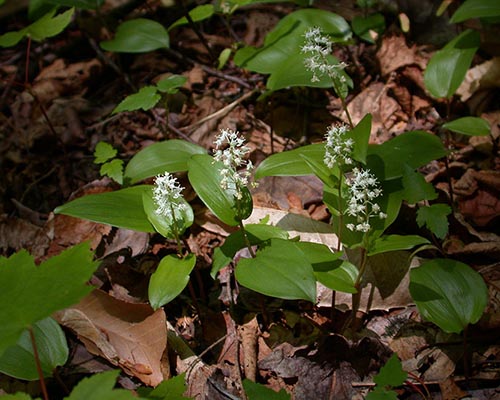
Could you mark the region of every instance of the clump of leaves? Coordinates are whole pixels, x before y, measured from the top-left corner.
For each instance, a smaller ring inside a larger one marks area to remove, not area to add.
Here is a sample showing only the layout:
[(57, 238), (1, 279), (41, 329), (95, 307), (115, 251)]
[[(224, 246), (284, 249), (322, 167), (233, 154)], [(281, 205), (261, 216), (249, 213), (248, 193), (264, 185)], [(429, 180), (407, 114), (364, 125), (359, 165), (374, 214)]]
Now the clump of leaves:
[(368, 400), (398, 400), (397, 393), (392, 389), (402, 385), (406, 380), (408, 375), (402, 368), (401, 362), (395, 353), (394, 353), (384, 366), (382, 367), (380, 371), (373, 379), (376, 384), (374, 390), (369, 393), (366, 398)]

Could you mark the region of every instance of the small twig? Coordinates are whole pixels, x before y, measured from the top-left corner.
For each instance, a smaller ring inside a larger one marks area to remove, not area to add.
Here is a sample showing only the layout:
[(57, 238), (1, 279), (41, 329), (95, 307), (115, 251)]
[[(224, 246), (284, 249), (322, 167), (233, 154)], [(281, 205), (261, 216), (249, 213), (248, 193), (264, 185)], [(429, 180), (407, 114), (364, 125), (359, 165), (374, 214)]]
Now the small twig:
[(40, 361), (39, 355), (33, 330), (34, 329), (30, 326), (28, 329), (33, 349), (33, 353), (37, 371), (39, 377), (40, 385), (44, 400), (49, 400), (49, 398), (46, 386)]
[(190, 27), (194, 32), (200, 41), (207, 51), (209, 55), (212, 62), (216, 60), (216, 58), (206, 39), (205, 38), (201, 33), (192, 19), (185, 5), (185, 4), (184, 0), (181, 0), (181, 4), (184, 14), (184, 15), (187, 20)]

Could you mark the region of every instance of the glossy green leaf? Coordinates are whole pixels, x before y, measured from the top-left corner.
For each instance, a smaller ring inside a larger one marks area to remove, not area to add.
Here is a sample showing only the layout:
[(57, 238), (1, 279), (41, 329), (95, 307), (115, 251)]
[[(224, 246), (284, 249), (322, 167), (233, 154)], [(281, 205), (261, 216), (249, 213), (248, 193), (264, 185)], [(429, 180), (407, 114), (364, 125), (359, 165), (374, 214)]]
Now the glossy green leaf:
[[(223, 268), (231, 262), (238, 251), (246, 246), (244, 236), (242, 231), (238, 230), (227, 237), (223, 245), (214, 249), (213, 261), (211, 275), (214, 279), (219, 270)], [(246, 224), (245, 229), (248, 239), (251, 245), (257, 245), (272, 238), (288, 239), (288, 233), (284, 230), (278, 227), (264, 224)]]
[(136, 93), (128, 96), (116, 106), (112, 113), (113, 114), (126, 111), (133, 111), (141, 109), (146, 111), (154, 107), (158, 102), (161, 98), (161, 95), (157, 92), (157, 88), (153, 86), (145, 86)]
[(177, 93), (179, 88), (183, 86), (187, 80), (187, 77), (179, 75), (172, 75), (168, 77), (159, 81), (156, 85), (157, 89), (162, 93), (173, 94)]
[(100, 174), (103, 176), (107, 176), (109, 177), (121, 185), (123, 184), (123, 160), (115, 159), (110, 161), (103, 164), (100, 169)]
[(151, 186), (145, 185), (127, 188), (111, 192), (87, 195), (76, 199), (54, 209), (55, 214), (62, 214), (123, 228), (145, 232), (155, 232), (155, 229), (149, 221), (144, 211), (142, 195), (144, 191), (149, 189)]
[(372, 121), (372, 114), (366, 114), (363, 118), (354, 128), (354, 129), (347, 134), (347, 138), (352, 138), (354, 141), (352, 156), (354, 160), (361, 162), (363, 164), (365, 164), (368, 151), (368, 146), (370, 137)]
[(302, 85), (321, 87), (331, 87), (332, 83), (329, 77), (321, 77), (319, 82), (311, 83), (312, 74), (304, 68), (303, 62), (306, 55), (300, 52), (304, 39), (303, 35), (309, 28), (319, 27), (335, 41), (344, 41), (351, 37), (350, 28), (346, 21), (339, 15), (322, 10), (309, 8), (296, 11), (288, 15), (280, 21), (272, 31), (267, 35), (263, 46), (259, 48), (249, 46), (241, 49), (235, 54), (234, 62), (240, 67), (264, 74), (271, 74), (268, 83), (268, 89), (275, 90), (289, 86)]
[(391, 235), (386, 235), (379, 238), (375, 240), (369, 249), (369, 256), (374, 256), (372, 255), (393, 251), (404, 250), (408, 250), (420, 245), (430, 243), (427, 239), (417, 235), (398, 235), (395, 234)]
[(33, 257), (23, 250), (8, 258), (0, 257), (0, 303), (9, 307), (0, 307), (0, 355), (10, 346), (15, 344), (24, 330), (55, 312), (76, 303), (93, 289), (86, 284), (98, 265), (92, 260), (93, 256), (88, 243), (82, 243), (59, 254), (36, 266)]
[(75, 387), (69, 396), (64, 398), (67, 400), (87, 400), (91, 399), (94, 400), (137, 400), (137, 397), (134, 396), (131, 391), (123, 389), (114, 389), (119, 372), (118, 370), (113, 370), (91, 375), (93, 376), (82, 379)]
[(480, 37), (478, 31), (466, 30), (446, 45), (443, 49), (436, 52), (430, 60), (425, 71), (424, 78), (424, 82), (426, 87), (433, 96), (437, 98), (450, 98), (456, 91), (462, 82), (476, 52), (480, 43)]
[(457, 9), (450, 20), (450, 22), (454, 23), (458, 23), (472, 18), (481, 18), (500, 17), (500, 3), (496, 0), (467, 0)]
[(477, 117), (464, 117), (449, 122), (443, 125), (443, 127), (452, 131), (458, 133), (470, 136), (486, 136), (490, 134), (491, 130), (489, 123), (485, 120), (481, 118)]
[(95, 159), (94, 158), (94, 163), (99, 164), (100, 164), (104, 163), (113, 158), (117, 155), (117, 151), (113, 146), (108, 143), (102, 141), (97, 143), (95, 150), (93, 154)]
[(290, 400), (291, 398), (289, 394), (283, 389), (277, 392), (261, 384), (251, 381), (248, 379), (243, 379), (243, 387), (247, 396), (248, 400)]
[(80, 9), (95, 10), (99, 8), (104, 2), (104, 0), (44, 0), (44, 2), (49, 4), (61, 6), (72, 7)]
[(167, 238), (176, 239), (176, 231), (178, 236), (181, 236), (185, 231), (188, 228), (193, 224), (194, 218), (193, 210), (188, 202), (183, 197), (179, 202), (184, 205), (184, 208), (174, 207), (175, 223), (175, 227), (172, 221), (167, 221), (165, 217), (161, 216), (156, 213), (157, 206), (153, 199), (152, 189), (143, 191), (143, 207), (148, 219), (158, 233)]
[(267, 176), (293, 176), (312, 175), (313, 172), (307, 162), (300, 156), (303, 155), (307, 158), (315, 160), (318, 162), (323, 162), (325, 151), (324, 144), (314, 144), (305, 146), (292, 150), (274, 154), (266, 158), (258, 167), (255, 172), (255, 179), (257, 180)]
[[(369, 43), (375, 43), (377, 36), (383, 33), (385, 29), (385, 19), (383, 15), (379, 13), (375, 13), (367, 16), (355, 16), (352, 21), (352, 29), (354, 33), (362, 39)], [(375, 38), (373, 35), (371, 32), (375, 32)]]
[[(207, 4), (203, 5), (200, 5), (196, 7), (189, 11), (189, 15), (193, 22), (199, 22), (208, 19), (213, 16), (214, 12), (214, 6), (211, 4)], [(183, 25), (188, 24), (188, 19), (184, 16), (177, 20), (172, 24), (168, 28), (169, 31), (175, 27)]]
[(55, 36), (62, 32), (67, 27), (71, 21), (75, 10), (73, 8), (55, 16), (56, 8), (46, 14), (30, 25), (18, 31), (10, 32), (4, 34), (0, 36), (0, 46), (5, 47), (10, 47), (15, 45), (25, 37), (30, 37), (36, 41), (41, 41), (47, 38)]
[(406, 164), (404, 166), (402, 181), (404, 190), (403, 197), (409, 204), (415, 204), (424, 200), (435, 200), (438, 196), (432, 184), (426, 181), (424, 176)]
[(147, 178), (166, 172), (172, 173), (176, 172), (187, 171), (187, 163), (191, 156), (195, 154), (206, 154), (206, 150), (198, 145), (182, 140), (175, 139), (153, 144), (141, 150), (130, 160), (125, 169), (125, 176), (132, 184)]
[(449, 259), (433, 259), (410, 271), (410, 293), (417, 306), (419, 311), (423, 318), (434, 323), (444, 331), (450, 333), (459, 333), (469, 325), (477, 322), (482, 315), (488, 301), (488, 289), (480, 274), (464, 263)]
[(406, 164), (412, 168), (416, 169), (421, 167), (432, 161), (446, 156), (447, 152), (440, 139), (436, 136), (423, 131), (411, 131), (402, 134), (380, 145), (370, 145), (368, 151), (367, 164), (370, 170), (376, 174), (380, 179), (385, 180), (397, 178), (403, 175)]
[(247, 218), (252, 213), (252, 196), (245, 187), (242, 200), (238, 200), (229, 192), (221, 188), (220, 184), (222, 177), (220, 172), (225, 166), (219, 162), (215, 162), (213, 158), (207, 155), (193, 155), (188, 163), (188, 177), (191, 184), (200, 198), (215, 216), (227, 225), (234, 226), (238, 225), (240, 221)]
[(421, 227), (426, 226), (436, 237), (440, 239), (444, 239), (448, 232), (448, 227), (449, 225), (447, 216), (451, 214), (452, 210), (448, 205), (444, 204), (434, 204), (430, 206), (424, 206), (420, 207), (417, 211), (417, 216), (416, 221), (420, 228)]
[(149, 19), (139, 18), (124, 22), (118, 26), (114, 39), (99, 43), (103, 49), (107, 51), (133, 53), (139, 53), (148, 52), (163, 48), (169, 48), (169, 38), (167, 30), (159, 23)]
[(196, 257), (192, 254), (190, 254), (182, 259), (175, 255), (168, 255), (161, 260), (156, 271), (152, 275), (149, 283), (148, 294), (149, 300), (151, 305), (155, 310), (170, 302), (180, 294), (185, 288), (189, 282), (190, 274), (196, 263)]
[[(38, 357), (43, 373), (44, 377), (50, 377), (56, 367), (64, 365), (67, 360), (69, 352), (66, 340), (66, 336), (58, 324), (53, 319), (49, 317), (35, 323), (32, 327), (38, 351)], [(29, 332), (25, 330), (15, 345), (7, 348), (0, 358), (0, 372), (16, 378), (31, 381), (39, 379), (34, 356), (33, 348)]]
[(309, 242), (297, 242), (296, 244), (312, 265), (316, 279), (325, 286), (333, 290), (348, 293), (356, 293), (357, 291), (354, 284), (358, 275), (358, 269), (353, 264), (346, 260), (339, 259), (342, 254), (341, 252), (334, 253), (326, 245)]
[(307, 258), (301, 250), (291, 241), (280, 239), (270, 239), (269, 245), (258, 251), (255, 258), (241, 259), (237, 265), (235, 271), (236, 278), (241, 285), (255, 291), (266, 295), (284, 299), (301, 299), (316, 303), (316, 281), (313, 269)]

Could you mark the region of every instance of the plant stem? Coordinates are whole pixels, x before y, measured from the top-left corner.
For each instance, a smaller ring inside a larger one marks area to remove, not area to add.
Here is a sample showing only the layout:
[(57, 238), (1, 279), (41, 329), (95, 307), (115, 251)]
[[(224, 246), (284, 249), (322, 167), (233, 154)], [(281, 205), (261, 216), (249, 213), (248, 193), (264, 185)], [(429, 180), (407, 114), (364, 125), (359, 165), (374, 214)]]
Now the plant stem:
[(41, 389), (43, 396), (44, 400), (49, 400), (49, 398), (45, 382), (41, 365), (40, 361), (34, 333), (32, 328), (31, 325), (28, 329), (33, 349), (33, 353), (37, 371), (39, 377)]
[(184, 258), (183, 254), (182, 253), (182, 244), (179, 236), (177, 220), (176, 219), (174, 209), (172, 204), (170, 204), (170, 208), (171, 210), (173, 223), (172, 225), (172, 229), (175, 239), (177, 243), (177, 250), (179, 257)]
[(247, 248), (252, 258), (255, 258), (255, 253), (252, 248), (251, 244), (244, 226), (243, 222), (240, 220), (239, 222), (239, 226), (242, 232), (244, 241)]

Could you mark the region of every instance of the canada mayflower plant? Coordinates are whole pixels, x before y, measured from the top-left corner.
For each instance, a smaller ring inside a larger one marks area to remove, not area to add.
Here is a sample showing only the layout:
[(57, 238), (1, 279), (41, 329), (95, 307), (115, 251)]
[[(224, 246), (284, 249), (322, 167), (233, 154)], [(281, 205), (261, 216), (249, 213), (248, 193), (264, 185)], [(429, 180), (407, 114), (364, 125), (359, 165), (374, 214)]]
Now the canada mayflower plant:
[(348, 215), (356, 217), (358, 224), (346, 224), (347, 228), (352, 231), (368, 232), (371, 228), (370, 219), (376, 217), (383, 219), (387, 218), (386, 214), (382, 212), (380, 207), (374, 200), (383, 194), (379, 186), (377, 179), (369, 170), (354, 168), (351, 175), (347, 181), (349, 188), (349, 195), (347, 211)]
[(236, 199), (241, 200), (243, 188), (248, 186), (251, 173), (253, 169), (253, 163), (249, 160), (245, 159), (250, 152), (250, 148), (244, 145), (245, 141), (243, 138), (239, 137), (238, 132), (230, 129), (222, 129), (214, 142), (216, 149), (214, 153), (214, 160), (222, 163), (224, 167), (221, 171), (222, 178), (220, 185), (222, 189), (232, 194)]
[(320, 77), (326, 75), (332, 79), (336, 78), (343, 82), (346, 78), (338, 73), (346, 68), (347, 64), (343, 62), (332, 64), (327, 57), (331, 55), (333, 42), (328, 36), (323, 34), (320, 28), (315, 27), (308, 30), (304, 35), (305, 39), (305, 43), (301, 48), (301, 52), (310, 55), (305, 59), (304, 64), (307, 70), (312, 72), (313, 76), (310, 82), (318, 82)]
[(173, 224), (177, 218), (176, 213), (177, 212), (185, 210), (186, 204), (182, 201), (182, 197), (181, 193), (184, 188), (180, 185), (175, 177), (167, 172), (163, 174), (157, 175), (155, 179), (155, 185), (153, 189), (153, 199), (157, 207), (156, 214), (164, 217), (169, 224)]
[(349, 165), (353, 163), (351, 156), (354, 144), (354, 139), (346, 137), (350, 127), (344, 124), (329, 127), (325, 136), (326, 143), (325, 144), (325, 150), (324, 163), (330, 168), (332, 168), (340, 163), (347, 165)]

